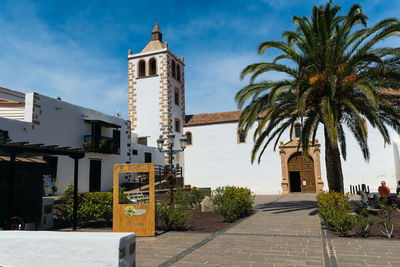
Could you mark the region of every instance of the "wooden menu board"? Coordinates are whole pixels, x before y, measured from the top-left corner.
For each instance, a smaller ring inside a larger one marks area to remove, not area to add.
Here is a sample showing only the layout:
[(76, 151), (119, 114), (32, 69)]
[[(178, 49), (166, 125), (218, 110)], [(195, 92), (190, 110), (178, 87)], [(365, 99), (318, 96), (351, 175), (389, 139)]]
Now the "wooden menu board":
[[(114, 167), (113, 194), (113, 232), (133, 232), (138, 236), (155, 236), (155, 199), (154, 170), (154, 163), (135, 163), (133, 164), (115, 164)], [(149, 173), (149, 202), (141, 204), (129, 203), (131, 204), (119, 204), (119, 177), (121, 173)]]

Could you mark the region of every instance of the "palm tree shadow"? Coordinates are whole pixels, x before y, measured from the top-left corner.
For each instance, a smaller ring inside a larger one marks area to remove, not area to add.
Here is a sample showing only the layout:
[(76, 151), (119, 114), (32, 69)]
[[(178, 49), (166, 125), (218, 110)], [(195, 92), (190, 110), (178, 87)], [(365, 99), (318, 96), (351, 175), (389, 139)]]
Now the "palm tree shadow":
[(304, 210), (311, 210), (309, 214), (311, 216), (318, 214), (318, 209), (316, 201), (287, 201), (283, 202), (277, 202), (260, 204), (256, 206), (256, 209), (262, 212), (269, 212), (275, 214), (286, 213)]

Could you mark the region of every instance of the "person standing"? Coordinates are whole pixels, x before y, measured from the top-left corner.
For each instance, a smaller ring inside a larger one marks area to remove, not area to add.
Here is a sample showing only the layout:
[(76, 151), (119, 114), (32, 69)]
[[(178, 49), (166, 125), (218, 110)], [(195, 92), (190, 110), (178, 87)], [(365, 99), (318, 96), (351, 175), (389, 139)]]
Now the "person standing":
[(381, 186), (379, 186), (378, 191), (382, 200), (384, 204), (389, 204), (388, 202), (390, 195), (390, 190), (389, 186), (387, 186), (385, 181), (382, 181), (381, 184)]

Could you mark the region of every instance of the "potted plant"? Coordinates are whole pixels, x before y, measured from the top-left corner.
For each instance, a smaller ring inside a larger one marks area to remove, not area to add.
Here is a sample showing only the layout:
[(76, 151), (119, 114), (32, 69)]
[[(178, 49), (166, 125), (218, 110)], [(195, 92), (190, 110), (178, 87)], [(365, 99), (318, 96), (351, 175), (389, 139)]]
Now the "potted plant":
[(99, 142), (99, 149), (102, 150), (106, 149), (106, 140), (104, 139), (100, 139)]
[(91, 149), (92, 147), (92, 142), (91, 141), (87, 141), (83, 143), (84, 149), (87, 150)]

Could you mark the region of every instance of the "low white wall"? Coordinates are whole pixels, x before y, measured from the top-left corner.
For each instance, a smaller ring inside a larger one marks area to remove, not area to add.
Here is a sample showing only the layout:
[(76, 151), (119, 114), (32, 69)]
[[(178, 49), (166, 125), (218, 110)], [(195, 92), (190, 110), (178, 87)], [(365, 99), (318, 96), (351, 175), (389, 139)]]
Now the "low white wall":
[(9, 267), (9, 266), (22, 267), (28, 266), (32, 267), (36, 267), (56, 266), (61, 267), (66, 266), (116, 266), (123, 267), (134, 266), (136, 253), (135, 254), (136, 238), (135, 234), (125, 233), (87, 233), (73, 232), (27, 231), (0, 231), (0, 266)]

